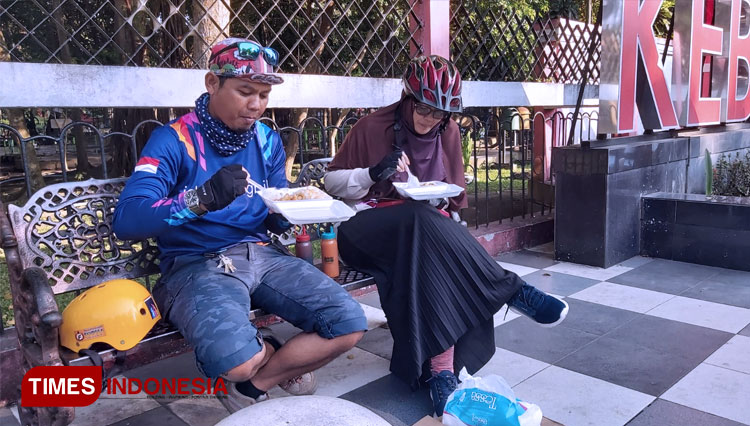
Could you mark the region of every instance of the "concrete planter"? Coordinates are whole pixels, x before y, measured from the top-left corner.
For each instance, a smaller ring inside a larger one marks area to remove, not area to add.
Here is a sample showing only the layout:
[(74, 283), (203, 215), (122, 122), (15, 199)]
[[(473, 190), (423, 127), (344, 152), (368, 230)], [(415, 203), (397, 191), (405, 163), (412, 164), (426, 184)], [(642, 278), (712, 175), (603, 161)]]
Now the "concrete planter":
[(641, 230), (641, 254), (648, 256), (713, 266), (750, 271), (750, 198), (714, 196), (708, 199), (705, 195), (691, 194), (680, 194), (660, 192), (643, 196), (642, 201)]

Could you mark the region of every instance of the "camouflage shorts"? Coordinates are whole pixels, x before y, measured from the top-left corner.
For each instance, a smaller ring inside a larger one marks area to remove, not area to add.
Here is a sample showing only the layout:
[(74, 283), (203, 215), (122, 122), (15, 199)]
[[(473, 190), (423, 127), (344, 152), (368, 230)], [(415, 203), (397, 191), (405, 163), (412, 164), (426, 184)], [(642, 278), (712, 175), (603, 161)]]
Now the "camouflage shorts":
[(250, 243), (237, 245), (221, 254), (231, 260), (235, 269), (232, 273), (219, 266), (219, 257), (212, 255), (198, 256), (194, 255), (178, 256), (169, 271), (154, 289), (154, 295), (166, 319), (175, 325), (195, 350), (198, 367), (209, 377), (216, 377), (245, 362), (261, 350), (261, 342), (255, 327), (248, 319), (251, 306), (275, 314), (306, 332), (314, 332), (325, 338), (332, 338), (367, 329), (366, 319), (360, 305), (338, 284), (309, 263), (285, 253), (279, 248), (272, 245), (264, 246)]

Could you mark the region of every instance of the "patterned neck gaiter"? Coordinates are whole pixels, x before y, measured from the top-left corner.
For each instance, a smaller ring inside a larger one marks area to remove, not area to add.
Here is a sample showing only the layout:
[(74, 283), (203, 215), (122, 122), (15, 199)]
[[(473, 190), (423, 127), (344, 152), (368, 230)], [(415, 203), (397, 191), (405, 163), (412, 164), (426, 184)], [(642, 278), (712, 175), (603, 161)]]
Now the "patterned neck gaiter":
[(196, 100), (196, 104), (195, 112), (201, 123), (201, 130), (213, 148), (217, 150), (221, 156), (229, 156), (245, 148), (252, 141), (255, 136), (255, 125), (250, 129), (244, 132), (240, 133), (233, 131), (222, 122), (209, 114), (208, 107), (210, 95), (205, 93)]

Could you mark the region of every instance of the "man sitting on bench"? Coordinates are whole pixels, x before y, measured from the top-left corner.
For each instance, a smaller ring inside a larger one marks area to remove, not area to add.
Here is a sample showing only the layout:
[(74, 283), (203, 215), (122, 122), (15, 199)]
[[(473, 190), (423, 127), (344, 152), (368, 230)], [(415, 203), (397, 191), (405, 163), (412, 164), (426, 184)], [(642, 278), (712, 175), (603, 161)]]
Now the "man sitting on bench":
[[(281, 215), (271, 214), (248, 181), (249, 177), (269, 187), (286, 187), (285, 154), (279, 134), (257, 121), (265, 111), (272, 85), (284, 82), (271, 68), (278, 62), (278, 52), (252, 41), (232, 38), (213, 45), (204, 84), (208, 92), (197, 98), (195, 111), (153, 131), (116, 207), (113, 227), (118, 238), (134, 240), (156, 237), (161, 252), (160, 265), (162, 275), (153, 292), (165, 318), (176, 326), (194, 349), (199, 369), (209, 377), (227, 379), (228, 397), (220, 400), (231, 413), (267, 398), (267, 391), (277, 384), (293, 395), (313, 394), (317, 384), (312, 372), (354, 346), (367, 328), (364, 312), (358, 303), (337, 283), (311, 265), (270, 242), (266, 230), (281, 234), (291, 226)], [(275, 314), (304, 331), (284, 344), (248, 321), (252, 305)]]

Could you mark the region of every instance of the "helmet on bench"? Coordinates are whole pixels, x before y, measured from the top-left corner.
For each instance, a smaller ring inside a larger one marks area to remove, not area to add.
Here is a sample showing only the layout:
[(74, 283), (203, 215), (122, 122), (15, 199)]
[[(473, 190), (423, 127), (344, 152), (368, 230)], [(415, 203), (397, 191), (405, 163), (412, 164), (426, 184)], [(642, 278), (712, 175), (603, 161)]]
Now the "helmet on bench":
[(60, 341), (61, 345), (75, 352), (90, 348), (95, 343), (105, 343), (118, 350), (127, 350), (138, 344), (161, 318), (159, 311), (153, 298), (147, 289), (137, 282), (126, 279), (115, 279), (98, 285), (87, 290), (75, 298), (65, 309), (62, 314), (63, 319), (60, 329)]

